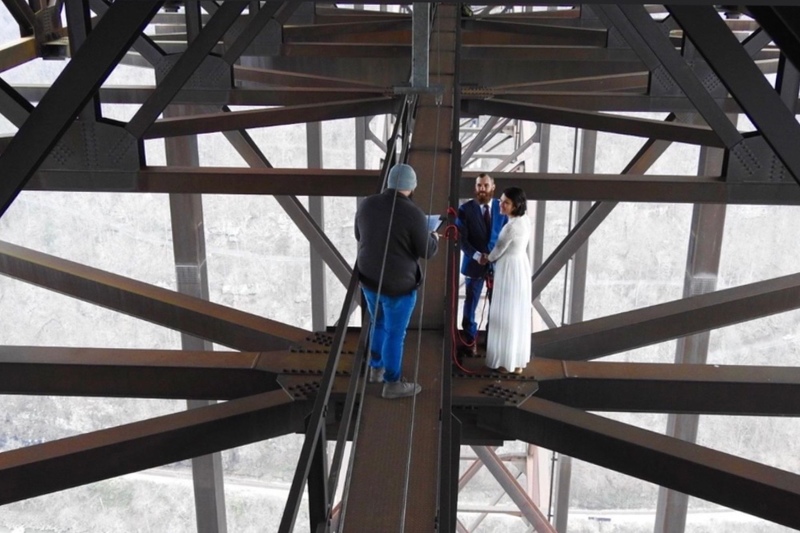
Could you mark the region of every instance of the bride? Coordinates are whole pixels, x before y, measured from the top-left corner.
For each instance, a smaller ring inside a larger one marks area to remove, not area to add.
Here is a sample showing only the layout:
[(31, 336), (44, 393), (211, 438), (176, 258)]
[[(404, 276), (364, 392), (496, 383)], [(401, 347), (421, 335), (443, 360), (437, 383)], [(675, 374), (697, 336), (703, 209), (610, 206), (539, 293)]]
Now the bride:
[(508, 222), (503, 228), (492, 252), (482, 257), (482, 262), (495, 262), (493, 296), (490, 304), (489, 313), (486, 364), (489, 368), (504, 373), (512, 371), (520, 374), (531, 358), (531, 272), (530, 249), (531, 225), (526, 213), (526, 199), (523, 189), (512, 187), (504, 190), (500, 200), (501, 213), (508, 216)]

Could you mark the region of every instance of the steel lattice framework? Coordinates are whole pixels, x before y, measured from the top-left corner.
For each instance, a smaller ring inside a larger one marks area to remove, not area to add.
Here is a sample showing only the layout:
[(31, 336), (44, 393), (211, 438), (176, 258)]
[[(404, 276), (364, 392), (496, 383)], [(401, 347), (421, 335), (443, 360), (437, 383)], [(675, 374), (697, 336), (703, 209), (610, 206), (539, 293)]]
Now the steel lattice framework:
[[(0, 394), (18, 394), (190, 399), (196, 409), (0, 454), (0, 505), (286, 434), (306, 433), (280, 531), (292, 531), (306, 486), (312, 531), (465, 531), (456, 518), (459, 446), (471, 443), (485, 464), (503, 474), (498, 458), (482, 445), (518, 439), (800, 530), (800, 476), (693, 444), (698, 414), (797, 416), (800, 412), (800, 368), (703, 365), (710, 330), (800, 307), (800, 273), (718, 291), (686, 290), (683, 299), (590, 320), (581, 317), (586, 241), (620, 202), (695, 203), (688, 274), (717, 272), (725, 204), (800, 205), (800, 126), (795, 119), (800, 81), (800, 7), (756, 5), (722, 11), (709, 5), (588, 4), (555, 10), (524, 2), (468, 9), (457, 3), (415, 3), (385, 13), (300, 1), (2, 0), (20, 27), (21, 38), (0, 49), (1, 71), (41, 57), (71, 59), (50, 87), (0, 82), (0, 112), (19, 129), (0, 144), (0, 216), (22, 191), (169, 193), (179, 291), (168, 290), (8, 243), (0, 243), (1, 274), (182, 332), (183, 351), (0, 346)], [(417, 202), (443, 212), (471, 194), (474, 172), (461, 170), (499, 131), (521, 121), (642, 137), (647, 142), (619, 175), (595, 174), (591, 164), (570, 175), (513, 167), (513, 153), (495, 176), (499, 189), (516, 184), (534, 201), (569, 200), (581, 205), (580, 220), (549, 257), (539, 255), (532, 283), (534, 298), (573, 260), (573, 315), (568, 325), (557, 327), (537, 299), (534, 304), (551, 328), (532, 335), (537, 361), (520, 377), (498, 379), (470, 358), (453, 367), (452, 306), (458, 248), (452, 243), (430, 264), (418, 331), (408, 336), (424, 355), (418, 371), (424, 390), (412, 413), (409, 402), (381, 402), (362, 379), (366, 331), (346, 327), (358, 295), (355, 273), (314, 216), (325, 196), (359, 197), (377, 192), (391, 163), (408, 160), (420, 172)], [(310, 331), (209, 302), (200, 200), (202, 194), (274, 195), (324, 263), (348, 289), (337, 327)], [(306, 169), (273, 168), (247, 129), (386, 114), (395, 116), (381, 170), (323, 169), (311, 156)], [(700, 145), (702, 169), (695, 177), (644, 174), (672, 142)], [(201, 167), (189, 138), (220, 131), (249, 166), (236, 168)], [(609, 363), (595, 359), (678, 338), (681, 364)], [(588, 411), (670, 412), (671, 435), (660, 435), (595, 415)], [(151, 87), (102, 87), (118, 63), (154, 69), (158, 83)], [(219, 486), (198, 496), (198, 521), (202, 531), (219, 531)], [(357, 453), (342, 506), (333, 501), (347, 440), (357, 441)], [(682, 531), (687, 504), (666, 507), (676, 493), (664, 491), (659, 520), (663, 531)], [(508, 483), (510, 493), (536, 531), (555, 531), (544, 516)], [(138, 109), (127, 123), (103, 118), (100, 103), (138, 104)], [(144, 140), (165, 139), (167, 165), (144, 164)], [(401, 481), (376, 464), (408, 464), (409, 477)], [(467, 120), (490, 117), (469, 140), (460, 134)], [(745, 113), (757, 130), (740, 133), (732, 117)], [(664, 121), (631, 117), (637, 111), (669, 113)], [(321, 443), (338, 442), (330, 465)], [(211, 341), (239, 351), (208, 352)], [(369, 495), (379, 483), (385, 490), (378, 504)], [(220, 467), (210, 460), (194, 466), (211, 472)], [(308, 209), (296, 197), (310, 196)], [(777, 75), (773, 88), (764, 73)]]

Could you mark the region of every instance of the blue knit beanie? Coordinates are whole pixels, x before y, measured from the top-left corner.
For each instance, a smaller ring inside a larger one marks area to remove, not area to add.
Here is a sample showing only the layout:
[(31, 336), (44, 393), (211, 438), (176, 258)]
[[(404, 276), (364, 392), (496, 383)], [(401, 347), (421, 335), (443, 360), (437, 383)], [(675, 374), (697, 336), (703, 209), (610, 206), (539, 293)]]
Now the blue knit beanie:
[(417, 181), (416, 174), (413, 168), (406, 164), (397, 164), (390, 169), (388, 177), (388, 182), (387, 187), (391, 189), (404, 190), (414, 190), (417, 186)]

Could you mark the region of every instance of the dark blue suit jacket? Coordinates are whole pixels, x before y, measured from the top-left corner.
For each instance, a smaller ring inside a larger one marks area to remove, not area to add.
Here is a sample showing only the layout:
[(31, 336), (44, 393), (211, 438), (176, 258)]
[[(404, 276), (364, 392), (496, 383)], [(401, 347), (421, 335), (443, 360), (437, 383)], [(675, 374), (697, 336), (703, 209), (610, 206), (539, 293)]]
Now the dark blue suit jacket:
[(475, 252), (488, 253), (493, 249), (500, 231), (507, 221), (507, 216), (500, 214), (499, 202), (496, 198), (491, 201), (491, 230), (487, 229), (484, 221), (480, 204), (473, 199), (461, 205), (458, 210), (457, 224), (459, 232), (460, 247), (463, 253), (461, 267), (461, 273), (466, 276), (475, 278), (484, 276), (489, 269), (489, 265), (482, 265), (473, 259)]

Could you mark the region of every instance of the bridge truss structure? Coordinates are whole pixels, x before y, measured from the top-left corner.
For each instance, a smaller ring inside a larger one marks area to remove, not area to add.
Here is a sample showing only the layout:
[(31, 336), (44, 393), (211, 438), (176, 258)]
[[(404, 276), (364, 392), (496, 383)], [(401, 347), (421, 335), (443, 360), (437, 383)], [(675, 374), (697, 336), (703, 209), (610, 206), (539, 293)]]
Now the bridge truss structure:
[[(171, 290), (12, 243), (0, 241), (0, 272), (6, 276), (180, 332), (182, 350), (0, 346), (0, 394), (186, 399), (189, 410), (0, 453), (0, 505), (193, 458), (198, 532), (227, 531), (219, 452), (295, 432), (305, 436), (278, 531), (293, 531), (305, 495), (310, 531), (471, 531), (458, 516), (458, 490), (481, 467), (497, 478), (528, 525), (537, 531), (567, 531), (570, 457), (660, 485), (656, 532), (683, 532), (689, 495), (800, 530), (800, 475), (696, 444), (699, 414), (795, 417), (800, 413), (800, 368), (707, 364), (709, 331), (800, 308), (800, 273), (716, 290), (726, 205), (800, 205), (800, 128), (795, 117), (800, 86), (800, 7), (776, 5), (589, 3), (567, 6), (526, 2), (479, 5), (440, 3), (349, 5), (299, 1), (177, 0), (3, 0), (4, 8), (19, 26), (19, 37), (0, 47), (0, 74), (43, 58), (64, 64), (50, 84), (0, 80), (0, 112), (16, 131), (0, 140), (0, 217), (23, 192), (168, 194), (177, 289)], [(414, 200), (432, 212), (450, 213), (471, 191), (479, 169), (489, 168), (499, 188), (522, 186), (535, 210), (534, 307), (543, 326), (531, 336), (535, 359), (522, 376), (500, 377), (457, 351), (458, 247), (450, 238), (427, 267), (426, 283), (407, 343), (418, 357), (406, 357), (406, 372), (420, 380), (424, 391), (415, 400), (383, 401), (363, 377), (367, 327), (362, 329), (356, 269), (325, 231), (323, 199), (362, 197), (380, 191), (392, 163), (412, 163), (421, 181)], [(272, 195), (311, 247), (312, 328), (305, 328), (209, 301), (202, 195)], [(587, 320), (583, 316), (588, 240), (621, 202), (656, 202), (694, 205), (683, 298)], [(494, 447), (516, 439), (532, 446), (523, 459), (534, 477), (533, 446), (558, 453), (557, 490), (547, 505), (534, 488), (522, 486)], [(275, 168), (252, 131), (306, 124), (306, 168)], [(321, 122), (354, 120), (355, 168), (323, 168)], [(641, 147), (619, 174), (595, 173), (597, 133), (641, 138)], [(673, 143), (700, 147), (695, 176), (647, 173)], [(553, 202), (572, 202), (575, 222), (551, 253), (543, 251), (546, 208)], [(244, 163), (225, 167), (201, 164), (197, 138), (219, 132)], [(605, 357), (677, 339), (675, 364), (604, 361)], [(553, 126), (575, 129), (573, 172), (549, 170)], [(668, 434), (655, 433), (603, 416), (598, 412), (669, 413)], [(567, 318), (556, 320), (539, 296), (566, 271)], [(106, 82), (119, 65), (147, 69), (157, 82), (123, 87)], [(335, 323), (327, 320), (326, 271), (345, 291)], [(164, 143), (167, 163), (149, 165), (145, 143)], [(136, 106), (128, 120), (112, 120), (103, 114), (111, 105)], [(381, 150), (379, 169), (366, 163), (367, 148)], [(472, 462), (460, 473), (461, 451), (469, 449)], [(536, 168), (521, 156), (536, 147)], [(744, 132), (738, 118), (746, 117), (754, 128)], [(213, 342), (233, 351), (211, 351)]]

